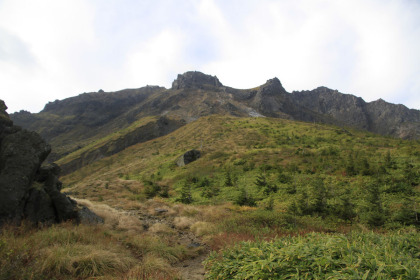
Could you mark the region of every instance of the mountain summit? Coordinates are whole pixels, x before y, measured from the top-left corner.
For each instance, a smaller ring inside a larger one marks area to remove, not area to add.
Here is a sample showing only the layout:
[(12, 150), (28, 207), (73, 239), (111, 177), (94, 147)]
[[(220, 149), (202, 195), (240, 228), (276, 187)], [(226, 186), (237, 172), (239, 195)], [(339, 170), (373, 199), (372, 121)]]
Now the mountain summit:
[(223, 86), (220, 82), (216, 76), (207, 75), (203, 73), (196, 71), (190, 71), (183, 74), (179, 74), (177, 78), (172, 84), (172, 89), (176, 90), (179, 89), (195, 88), (199, 89), (203, 89), (210, 86), (211, 87), (218, 87)]

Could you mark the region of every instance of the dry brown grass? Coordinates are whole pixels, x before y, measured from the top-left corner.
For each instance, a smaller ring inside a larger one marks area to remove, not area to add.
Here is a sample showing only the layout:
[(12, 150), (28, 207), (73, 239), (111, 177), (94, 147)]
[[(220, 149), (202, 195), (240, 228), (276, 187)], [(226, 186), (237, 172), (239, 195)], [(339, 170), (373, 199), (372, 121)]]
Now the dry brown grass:
[(136, 217), (129, 214), (123, 211), (119, 211), (105, 204), (95, 203), (85, 199), (77, 199), (73, 198), (81, 205), (83, 205), (87, 207), (104, 219), (104, 225), (110, 229), (114, 229), (134, 232), (135, 233), (139, 233), (143, 232), (143, 225), (141, 221)]
[(130, 270), (127, 275), (126, 279), (131, 280), (155, 280), (178, 279), (179, 276), (176, 270), (165, 260), (156, 256), (150, 255), (151, 256), (146, 256), (143, 260), (141, 264), (137, 265)]
[[(176, 210), (167, 202), (160, 198), (156, 197), (155, 198), (145, 201), (142, 205), (143, 209), (145, 209), (145, 211), (151, 215), (157, 215), (174, 216), (178, 214)], [(158, 211), (161, 209), (167, 210), (167, 212), (161, 213)]]
[(183, 246), (174, 244), (170, 244), (165, 240), (156, 235), (143, 234), (143, 235), (130, 236), (126, 241), (127, 245), (137, 254), (143, 258), (147, 256), (153, 256), (157, 257), (162, 258), (168, 262), (168, 263), (173, 264), (187, 257), (188, 255), (187, 249)]
[(193, 233), (198, 236), (202, 236), (211, 234), (215, 232), (217, 228), (216, 227), (213, 223), (212, 223), (200, 221), (193, 223), (190, 228)]
[(184, 230), (188, 229), (192, 225), (196, 222), (196, 220), (192, 218), (183, 216), (181, 217), (175, 217), (174, 222), (174, 224), (177, 229)]
[(173, 208), (176, 212), (178, 216), (183, 216), (194, 217), (200, 214), (202, 210), (201, 209), (199, 206), (189, 205), (181, 204), (177, 204), (173, 206)]
[(206, 206), (201, 209), (202, 220), (210, 222), (217, 222), (222, 220), (230, 215), (232, 206), (230, 202), (226, 204), (218, 206)]
[(158, 234), (175, 234), (175, 233), (174, 229), (170, 228), (167, 224), (161, 223), (155, 223), (149, 228), (149, 232), (151, 233)]
[(112, 248), (105, 248), (97, 244), (91, 245), (69, 244), (70, 245), (52, 246), (40, 251), (40, 272), (44, 275), (70, 275), (83, 278), (88, 277), (106, 275), (117, 275), (128, 271), (137, 261), (132, 257), (124, 255)]
[(71, 222), (40, 229), (15, 228), (11, 227), (2, 229), (0, 233), (0, 279), (85, 279), (89, 277), (100, 277), (105, 276), (116, 279), (120, 279), (138, 262), (129, 250), (108, 233), (104, 226), (92, 226), (82, 225), (76, 226)]

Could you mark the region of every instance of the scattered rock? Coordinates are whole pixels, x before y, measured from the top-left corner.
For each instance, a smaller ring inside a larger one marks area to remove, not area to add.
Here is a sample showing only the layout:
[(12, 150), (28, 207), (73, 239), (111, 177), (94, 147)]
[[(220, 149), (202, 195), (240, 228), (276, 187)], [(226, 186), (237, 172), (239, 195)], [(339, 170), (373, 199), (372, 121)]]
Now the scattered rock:
[(203, 245), (197, 242), (193, 242), (188, 245), (189, 248), (197, 248)]
[(154, 210), (156, 214), (158, 214), (168, 212), (168, 209), (159, 208), (155, 208)]
[(194, 161), (195, 161), (201, 157), (201, 152), (197, 150), (193, 149), (194, 150), (187, 151), (187, 152), (177, 159), (176, 164), (181, 167), (186, 165)]

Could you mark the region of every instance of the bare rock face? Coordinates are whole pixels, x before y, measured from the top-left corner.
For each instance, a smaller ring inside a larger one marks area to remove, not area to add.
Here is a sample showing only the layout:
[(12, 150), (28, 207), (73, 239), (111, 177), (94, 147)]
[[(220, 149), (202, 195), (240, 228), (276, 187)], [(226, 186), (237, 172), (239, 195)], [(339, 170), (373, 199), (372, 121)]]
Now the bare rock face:
[(367, 103), (361, 98), (353, 95), (340, 93), (336, 90), (332, 90), (325, 87), (320, 87), (311, 91), (292, 92), (293, 99), (297, 105), (330, 118), (332, 124), (350, 126), (366, 130), (383, 135), (389, 135), (405, 139), (420, 139), (420, 110), (409, 109), (403, 105), (399, 105), (388, 103), (381, 99)]
[(403, 139), (420, 139), (420, 110), (409, 109), (403, 105), (399, 104), (397, 105), (386, 102), (381, 99), (374, 101), (366, 104), (366, 109), (369, 120), (370, 130), (380, 134), (387, 134), (396, 136)]
[(331, 118), (333, 120), (330, 122), (338, 125), (343, 124), (364, 129), (369, 129), (369, 121), (366, 114), (365, 103), (362, 98), (347, 94), (342, 94), (335, 90), (324, 87), (319, 87), (311, 91), (292, 92), (292, 95), (296, 103), (299, 106), (303, 107), (315, 112)]
[(219, 87), (223, 86), (220, 82), (216, 76), (207, 75), (200, 72), (195, 71), (191, 71), (183, 74), (179, 74), (177, 78), (172, 84), (172, 89), (182, 89), (193, 88), (204, 89), (207, 87)]
[(52, 165), (41, 167), (42, 162), (46, 159), (51, 150), (50, 146), (36, 133), (27, 131), (13, 125), (8, 116), (4, 102), (0, 99), (0, 226), (6, 222), (10, 222), (14, 224), (19, 224), (23, 219), (27, 219), (35, 224), (40, 223), (52, 223), (59, 222), (71, 219), (79, 220), (78, 208), (76, 203), (65, 195), (60, 192), (61, 188), (61, 183), (58, 179), (60, 168), (56, 165)]

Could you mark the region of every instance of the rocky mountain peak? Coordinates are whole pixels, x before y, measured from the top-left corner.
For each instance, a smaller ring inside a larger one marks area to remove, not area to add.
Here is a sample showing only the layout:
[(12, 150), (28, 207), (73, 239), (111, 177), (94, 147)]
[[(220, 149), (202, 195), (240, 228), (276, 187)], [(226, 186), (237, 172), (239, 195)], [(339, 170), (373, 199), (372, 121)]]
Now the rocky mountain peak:
[(8, 126), (12, 125), (12, 121), (11, 121), (7, 112), (6, 113), (7, 107), (2, 99), (1, 101), (0, 99), (0, 126), (3, 125)]
[(317, 87), (317, 88), (313, 90), (316, 92), (321, 92), (319, 93), (326, 92), (338, 92), (335, 90), (333, 90), (329, 88), (324, 86), (319, 86), (321, 87)]
[(196, 88), (201, 89), (209, 87), (209, 86), (214, 87), (218, 87), (223, 86), (216, 76), (207, 75), (203, 73), (196, 71), (190, 71), (183, 74), (179, 74), (177, 78), (172, 84), (172, 89), (177, 89)]
[(270, 95), (282, 93), (286, 93), (286, 91), (283, 87), (280, 81), (276, 76), (275, 78), (267, 80), (267, 82), (263, 85), (260, 88), (259, 92), (265, 95)]

